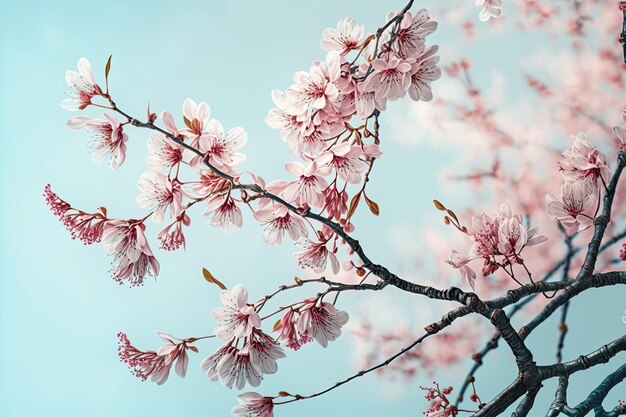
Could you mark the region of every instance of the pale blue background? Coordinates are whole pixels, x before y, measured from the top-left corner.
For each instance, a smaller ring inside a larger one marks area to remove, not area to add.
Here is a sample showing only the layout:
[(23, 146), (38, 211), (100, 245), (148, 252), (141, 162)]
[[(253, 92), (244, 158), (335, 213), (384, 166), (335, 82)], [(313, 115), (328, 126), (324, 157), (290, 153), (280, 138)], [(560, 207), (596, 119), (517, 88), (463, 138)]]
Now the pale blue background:
[[(197, 368), (201, 358), (214, 350), (216, 343), (200, 344), (201, 354), (192, 356), (188, 378), (173, 377), (163, 386), (138, 382), (116, 358), (116, 331), (125, 330), (137, 346), (157, 348), (160, 342), (152, 330), (160, 328), (181, 336), (208, 334), (214, 326), (209, 313), (218, 302), (216, 289), (203, 281), (199, 270), (205, 265), (227, 284), (247, 282), (252, 294), (261, 295), (297, 274), (289, 244), (276, 248), (261, 243), (259, 228), (246, 217), (247, 227), (227, 237), (196, 215), (186, 252), (157, 253), (163, 267), (157, 284), (149, 280), (143, 288), (130, 289), (116, 285), (107, 275), (109, 260), (101, 247), (85, 247), (71, 240), (44, 204), (41, 194), (46, 183), (79, 208), (89, 209), (105, 204), (112, 216), (133, 217), (143, 213), (135, 206), (136, 180), (144, 169), (146, 132), (131, 132), (127, 163), (115, 174), (105, 165), (93, 165), (83, 146), (87, 135), (67, 131), (63, 123), (69, 116), (58, 104), (64, 97), (64, 70), (73, 69), (80, 55), (90, 58), (99, 80), (108, 54), (114, 54), (111, 84), (120, 107), (142, 117), (148, 100), (154, 110), (168, 109), (176, 113), (187, 96), (208, 102), (224, 126), (243, 126), (249, 134), (247, 167), (269, 179), (281, 176), (283, 164), (291, 159), (277, 132), (264, 125), (272, 88), (286, 89), (294, 71), (306, 68), (323, 54), (318, 45), (321, 31), (346, 16), (355, 17), (373, 31), (391, 7), (401, 7), (404, 2), (344, 1), (153, 2), (2, 1), (1, 5), (2, 27), (1, 89), (2, 191), (2, 342), (0, 416), (227, 416), (237, 394), (209, 381)], [(393, 265), (398, 261), (387, 247), (389, 227), (432, 215), (430, 200), (439, 187), (432, 172), (449, 158), (446, 150), (406, 149), (388, 140), (370, 188), (384, 208), (379, 219), (360, 214), (358, 236), (376, 261)], [(370, 374), (323, 397), (277, 409), (278, 416), (356, 415), (367, 416), (416, 416), (424, 410), (420, 386), (431, 382), (427, 376), (409, 382), (404, 397), (392, 401), (380, 393), (387, 383)], [(317, 391), (351, 374), (348, 336), (324, 350), (314, 344), (280, 363), (280, 374), (267, 377), (260, 391), (268, 394), (281, 389), (304, 394)], [(455, 46), (441, 52), (444, 62), (458, 58), (460, 49), (483, 69), (518, 70), (515, 58), (531, 51), (538, 35), (491, 40), (489, 49), (474, 43), (459, 45), (457, 28), (443, 24), (432, 38), (438, 44)], [(586, 314), (600, 306), (586, 295), (572, 308), (570, 321), (582, 324), (568, 337), (567, 358), (575, 352), (589, 351), (625, 332), (619, 320), (591, 321)], [(505, 348), (480, 375), (482, 396), (489, 398), (516, 375)], [(554, 360), (554, 322), (549, 322), (529, 340), (541, 363)], [(570, 399), (579, 400), (608, 372), (624, 360), (623, 356), (607, 367), (600, 367), (573, 381)], [(599, 316), (622, 317), (624, 290), (595, 292), (608, 298)], [(388, 185), (398, 173), (415, 181), (402, 194)], [(546, 404), (554, 393), (552, 381), (537, 401)], [(395, 103), (389, 111), (405, 115), (407, 103)], [(510, 86), (509, 94), (525, 94), (519, 87)], [(448, 198), (461, 204), (464, 195)], [(448, 6), (451, 2), (426, 2)], [(490, 50), (501, 56), (496, 61)]]

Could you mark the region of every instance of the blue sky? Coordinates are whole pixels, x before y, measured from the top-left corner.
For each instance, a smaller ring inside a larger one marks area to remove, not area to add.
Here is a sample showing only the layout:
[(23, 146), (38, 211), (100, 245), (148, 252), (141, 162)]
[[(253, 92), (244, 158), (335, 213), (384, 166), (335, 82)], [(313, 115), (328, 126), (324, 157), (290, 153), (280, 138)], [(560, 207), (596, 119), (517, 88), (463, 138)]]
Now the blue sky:
[[(59, 106), (66, 88), (63, 75), (82, 55), (90, 59), (99, 78), (109, 53), (114, 55), (110, 83), (119, 106), (134, 114), (143, 116), (148, 100), (154, 110), (178, 112), (187, 96), (210, 104), (213, 116), (228, 127), (243, 126), (248, 133), (246, 168), (269, 179), (283, 176), (283, 165), (292, 159), (277, 133), (263, 123), (271, 103), (270, 90), (288, 88), (292, 73), (305, 68), (323, 55), (318, 42), (323, 29), (350, 15), (374, 30), (392, 7), (403, 7), (403, 2), (358, 1), (168, 2), (133, 1), (82, 2), (74, 1), (38, 2), (0, 2), (0, 14), (6, 18), (2, 30), (1, 98), (0, 130), (2, 139), (1, 267), (2, 271), (1, 416), (20, 416), (227, 416), (235, 402), (235, 393), (207, 379), (198, 369), (200, 360), (217, 347), (212, 342), (201, 346), (201, 354), (193, 356), (186, 380), (174, 376), (161, 387), (135, 380), (116, 356), (116, 332), (125, 330), (137, 346), (157, 348), (160, 342), (153, 329), (166, 330), (181, 336), (206, 334), (214, 328), (210, 313), (219, 302), (216, 289), (204, 283), (200, 270), (205, 266), (229, 286), (245, 281), (253, 294), (260, 295), (298, 274), (290, 243), (276, 248), (261, 243), (260, 230), (247, 215), (245, 228), (226, 237), (196, 213), (186, 252), (158, 253), (162, 268), (158, 281), (133, 289), (118, 286), (108, 276), (109, 259), (100, 246), (88, 247), (71, 240), (43, 203), (42, 190), (47, 183), (76, 206), (88, 209), (105, 205), (113, 217), (133, 217), (143, 213), (135, 204), (137, 178), (145, 170), (146, 132), (131, 132), (127, 163), (115, 174), (104, 164), (94, 165), (85, 149), (86, 134), (70, 132), (63, 125), (70, 115)], [(431, 200), (440, 186), (433, 172), (450, 158), (444, 149), (402, 148), (396, 141), (387, 142), (370, 189), (384, 209), (379, 219), (359, 214), (359, 238), (378, 261), (393, 266), (398, 257), (389, 250), (388, 231), (393, 227), (431, 216)], [(423, 405), (418, 387), (431, 379), (410, 381), (405, 395), (392, 399), (382, 393), (385, 383), (370, 375), (318, 399), (277, 409), (278, 416), (351, 415), (421, 415)], [(279, 364), (281, 372), (265, 379), (261, 392), (315, 392), (351, 374), (351, 343), (346, 336), (325, 350), (312, 345)], [(462, 52), (488, 68), (498, 64), (503, 71), (517, 67), (513, 59), (531, 49), (538, 36), (504, 40), (495, 35), (491, 42), (501, 59), (497, 63), (481, 44), (460, 45), (458, 28), (442, 23), (432, 40), (441, 45), (443, 59), (453, 59)], [(620, 323), (571, 332), (571, 345), (589, 351), (624, 331)], [(516, 375), (505, 350), (492, 356), (496, 365), (481, 375), (493, 388), (485, 387), (487, 398)], [(553, 333), (538, 331), (532, 341), (544, 361), (552, 360), (554, 348)], [(585, 321), (587, 310), (599, 308), (591, 297), (583, 296), (571, 312), (571, 321)], [(401, 196), (389, 183), (399, 174), (416, 180)], [(572, 382), (574, 398), (587, 394), (589, 383), (585, 380)], [(618, 293), (598, 292), (618, 306), (612, 314), (621, 314)], [(390, 114), (407, 115), (408, 103), (393, 103)], [(601, 367), (588, 374), (589, 381), (599, 381), (609, 368)], [(548, 402), (554, 391), (545, 388), (542, 399)], [(430, 1), (423, 5), (446, 5), (454, 3)], [(157, 227), (148, 234), (155, 238)], [(462, 375), (465, 368), (452, 371)]]

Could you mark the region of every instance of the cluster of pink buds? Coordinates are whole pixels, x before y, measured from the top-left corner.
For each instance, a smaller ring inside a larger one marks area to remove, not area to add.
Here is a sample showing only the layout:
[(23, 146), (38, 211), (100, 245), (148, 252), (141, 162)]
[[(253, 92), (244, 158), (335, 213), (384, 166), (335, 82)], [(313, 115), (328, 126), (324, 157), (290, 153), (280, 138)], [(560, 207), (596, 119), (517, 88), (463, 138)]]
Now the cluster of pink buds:
[(451, 404), (447, 397), (452, 392), (453, 388), (449, 387), (442, 389), (437, 382), (433, 382), (433, 387), (420, 386), (421, 389), (426, 392), (425, 397), (426, 400), (431, 401), (430, 407), (422, 413), (427, 417), (442, 417), (455, 416), (458, 414), (458, 410), (455, 406)]
[[(426, 400), (431, 401), (430, 406), (423, 414), (427, 417), (442, 417), (455, 416), (462, 412), (474, 414), (477, 410), (469, 410), (463, 409), (451, 404), (447, 396), (448, 396), (453, 392), (453, 387), (441, 388), (437, 382), (433, 382), (433, 387), (428, 387), (422, 386), (421, 389), (426, 392), (425, 397)], [(478, 404), (480, 409), (484, 406), (476, 391), (475, 380), (474, 376), (468, 376), (468, 382), (473, 390), (469, 397), (471, 401)]]
[(474, 243), (467, 255), (463, 255), (454, 250), (450, 252), (449, 258), (446, 262), (454, 268), (459, 270), (466, 281), (473, 289), (476, 273), (467, 264), (476, 259), (483, 259), (482, 275), (486, 277), (492, 274), (500, 268), (513, 276), (513, 264), (523, 265), (522, 251), (526, 248), (539, 245), (547, 240), (545, 236), (537, 234), (537, 228), (525, 226), (520, 215), (513, 214), (509, 204), (502, 204), (499, 208), (499, 214), (493, 218), (484, 213), (472, 218), (472, 231), (467, 234)]
[(548, 214), (558, 220), (568, 232), (582, 231), (592, 226), (596, 215), (599, 209), (601, 197), (610, 179), (611, 172), (604, 156), (587, 138), (584, 133), (580, 132), (572, 137), (573, 141), (572, 145), (563, 152), (563, 158), (559, 164), (564, 182), (558, 195), (549, 193), (546, 197)]
[(44, 197), (46, 202), (51, 210), (65, 226), (70, 233), (72, 238), (81, 240), (84, 244), (89, 245), (101, 241), (104, 229), (107, 222), (107, 209), (101, 206), (98, 213), (87, 213), (74, 208), (51, 190), (50, 183), (44, 187)]

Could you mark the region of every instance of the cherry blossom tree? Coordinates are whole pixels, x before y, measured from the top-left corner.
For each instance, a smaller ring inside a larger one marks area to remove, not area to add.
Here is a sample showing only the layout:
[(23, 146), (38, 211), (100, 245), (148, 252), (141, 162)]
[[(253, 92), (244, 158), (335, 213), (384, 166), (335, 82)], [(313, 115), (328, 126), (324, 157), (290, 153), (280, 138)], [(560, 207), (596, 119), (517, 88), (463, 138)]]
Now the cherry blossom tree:
[[(623, 401), (606, 412), (604, 399), (626, 376), (626, 365), (618, 366), (577, 405), (567, 400), (569, 376), (614, 359), (626, 349), (626, 337), (604, 341), (592, 352), (579, 352), (577, 358), (563, 358), (568, 307), (579, 294), (610, 286), (621, 292), (626, 273), (617, 268), (626, 258), (626, 202), (620, 178), (626, 164), (626, 118), (624, 74), (626, 55), (614, 43), (604, 42), (626, 16), (626, 2), (606, 4), (597, 12), (585, 0), (557, 8), (548, 2), (525, 0), (517, 3), (521, 26), (548, 31), (565, 27), (575, 55), (559, 79), (542, 82), (540, 75), (524, 74), (527, 85), (549, 117), (535, 116), (533, 129), (519, 129), (506, 114), (506, 106), (495, 106), (471, 77), (472, 64), (466, 58), (441, 66), (438, 47), (429, 40), (439, 25), (412, 0), (399, 10), (390, 12), (373, 33), (349, 16), (322, 32), (320, 60), (293, 75), (293, 85), (270, 92), (275, 106), (267, 112), (266, 123), (275, 130), (297, 160), (285, 163), (286, 178), (269, 181), (245, 168), (247, 134), (243, 128), (221, 125), (207, 103), (186, 99), (180, 112), (153, 112), (149, 105), (145, 115), (130, 114), (109, 85), (112, 57), (103, 65), (104, 82), (99, 81), (86, 57), (78, 60), (78, 71), (66, 71), (70, 92), (61, 105), (69, 111), (103, 110), (103, 116), (74, 116), (67, 121), (67, 128), (91, 132), (88, 147), (95, 163), (106, 160), (114, 171), (125, 163), (128, 140), (146, 140), (148, 170), (139, 177), (137, 205), (146, 210), (140, 218), (113, 218), (104, 206), (90, 213), (73, 206), (46, 185), (44, 199), (72, 236), (87, 245), (100, 243), (112, 257), (111, 276), (119, 284), (132, 287), (153, 284), (161, 268), (152, 246), (169, 251), (185, 249), (185, 234), (198, 212), (212, 225), (228, 234), (244, 226), (242, 211), (250, 211), (266, 244), (279, 245), (291, 240), (301, 248), (293, 255), (303, 274), (264, 296), (250, 295), (244, 283), (227, 287), (206, 268), (202, 276), (221, 290), (213, 315), (216, 327), (205, 335), (178, 337), (158, 331), (164, 344), (156, 350), (143, 350), (133, 345), (126, 334), (119, 332), (118, 356), (137, 378), (163, 385), (172, 370), (183, 379), (201, 349), (205, 357), (195, 365), (211, 380), (238, 390), (256, 389), (238, 394), (232, 415), (270, 417), (279, 405), (313, 399), (372, 372), (399, 373), (410, 379), (418, 368), (426, 370), (454, 365), (470, 356), (476, 363), (457, 387), (434, 384), (421, 387), (430, 405), (423, 413), (429, 417), (458, 415), (495, 416), (516, 404), (515, 417), (540, 412), (552, 415), (584, 416), (593, 410), (599, 417), (626, 414)], [(374, 200), (367, 186), (377, 160), (382, 157), (386, 138), (379, 126), (389, 102), (413, 99), (422, 130), (446, 137), (479, 138), (482, 146), (467, 150), (466, 158), (479, 163), (464, 174), (447, 176), (448, 183), (488, 194), (483, 206), (450, 208), (436, 198), (433, 208), (457, 234), (449, 241), (433, 245), (418, 256), (439, 259), (434, 280), (406, 278), (370, 258), (370, 245), (357, 241), (358, 229), (352, 218), (358, 210), (379, 216), (382, 204)], [(349, 332), (362, 344), (363, 369), (314, 393), (260, 393), (264, 375), (277, 373), (280, 361), (315, 343), (324, 347)], [(400, 291), (448, 308), (418, 336), (389, 324), (373, 344), (373, 323), (341, 309), (340, 293)], [(494, 398), (481, 397), (476, 372), (500, 340), (510, 351), (519, 372)], [(555, 363), (537, 364), (525, 340), (557, 310), (561, 315)], [(499, 0), (477, 0), (479, 19), (495, 26), (508, 7)], [(599, 50), (586, 41), (593, 12), (609, 23), (599, 34), (603, 45)], [(430, 87), (444, 75), (461, 88), (459, 94), (438, 97)], [(549, 379), (559, 379), (553, 404), (535, 404), (535, 397)], [(158, 243), (149, 241), (144, 230), (159, 223)], [(570, 143), (557, 149), (545, 137), (549, 132)], [(521, 311), (527, 322), (516, 330), (510, 319)], [(571, 129), (581, 117), (591, 124), (585, 132)], [(293, 296), (297, 287), (310, 291), (305, 299)], [(451, 275), (462, 277), (461, 286), (449, 285)], [(471, 37), (473, 22), (463, 22), (463, 30)], [(147, 139), (130, 132), (142, 129), (151, 133)], [(580, 94), (581, 79), (590, 86), (585, 95)], [(451, 324), (463, 320), (470, 324), (461, 329)], [(620, 40), (626, 42), (625, 22)], [(486, 347), (478, 348), (487, 333)]]

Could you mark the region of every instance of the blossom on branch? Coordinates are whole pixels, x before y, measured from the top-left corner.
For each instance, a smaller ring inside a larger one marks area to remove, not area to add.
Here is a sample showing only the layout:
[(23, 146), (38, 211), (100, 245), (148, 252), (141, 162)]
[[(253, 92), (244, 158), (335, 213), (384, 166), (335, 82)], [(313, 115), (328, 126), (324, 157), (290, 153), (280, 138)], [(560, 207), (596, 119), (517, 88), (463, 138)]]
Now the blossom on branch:
[(288, 233), (292, 240), (296, 241), (308, 234), (306, 226), (301, 217), (289, 211), (288, 208), (281, 204), (272, 204), (258, 210), (254, 214), (254, 218), (258, 221), (266, 225), (263, 235), (263, 239), (268, 243), (272, 245), (276, 245), (280, 244), (285, 233)]
[(126, 334), (121, 331), (118, 335), (119, 342), (118, 353), (121, 361), (125, 363), (130, 369), (132, 374), (144, 381), (149, 378), (154, 382), (159, 385), (163, 384), (168, 379), (171, 368), (175, 362), (175, 371), (181, 378), (185, 377), (188, 366), (188, 360), (187, 349), (197, 352), (197, 348), (193, 346), (188, 346), (186, 342), (175, 343), (173, 337), (166, 333), (158, 332), (159, 336), (166, 342), (157, 352), (150, 350), (146, 351), (142, 351), (131, 345)]
[(338, 22), (336, 29), (332, 28), (325, 29), (322, 33), (321, 47), (327, 52), (338, 51), (341, 55), (345, 55), (352, 50), (357, 49), (359, 43), (364, 35), (364, 26), (358, 23), (353, 19), (348, 17)]
[(594, 213), (598, 203), (597, 194), (595, 188), (589, 181), (581, 180), (574, 182), (567, 182), (562, 185), (559, 195), (549, 194), (546, 196), (547, 206), (547, 213), (561, 222), (562, 225), (569, 231), (581, 231), (585, 230), (593, 225), (595, 214)]
[(327, 174), (328, 170), (320, 167), (316, 161), (311, 161), (305, 166), (297, 162), (287, 163), (286, 168), (289, 173), (298, 177), (298, 179), (287, 182), (284, 186), (282, 193), (287, 201), (296, 203), (300, 207), (313, 207), (320, 208), (324, 206), (324, 190), (329, 186), (323, 175)]
[(153, 133), (148, 140), (147, 145), (150, 155), (146, 157), (146, 162), (149, 168), (160, 172), (165, 169), (169, 170), (179, 164), (183, 159), (183, 148), (161, 133)]
[[(405, 58), (413, 58), (424, 50), (424, 42), (426, 37), (436, 31), (438, 25), (437, 22), (430, 20), (429, 12), (425, 9), (420, 9), (414, 16), (411, 11), (407, 11), (402, 18), (397, 33), (397, 51), (399, 56)], [(387, 17), (388, 21), (397, 16), (397, 12), (390, 12)]]
[(221, 340), (231, 340), (233, 337), (238, 338), (249, 337), (255, 328), (260, 328), (261, 323), (258, 315), (253, 306), (247, 304), (248, 300), (248, 291), (241, 285), (237, 285), (230, 290), (221, 290), (220, 299), (224, 307), (216, 308), (213, 312), (213, 317), (219, 324), (215, 331), (217, 338)]
[(83, 116), (75, 116), (67, 121), (66, 126), (73, 130), (87, 129), (93, 133), (93, 139), (87, 143), (88, 148), (92, 153), (93, 162), (101, 162), (104, 158), (109, 158), (109, 164), (113, 170), (117, 169), (124, 163), (126, 154), (128, 135), (123, 131), (123, 127), (117, 119), (105, 113), (103, 119), (96, 119)]
[(483, 276), (492, 275), (499, 267), (516, 264), (523, 264), (522, 252), (524, 248), (538, 245), (548, 240), (545, 236), (537, 234), (537, 229), (524, 226), (521, 216), (513, 214), (509, 204), (500, 204), (498, 216), (492, 218), (483, 212), (480, 216), (473, 216), (472, 221), (473, 232), (468, 235), (474, 243), (467, 256), (459, 254), (456, 250), (451, 251), (447, 263), (456, 269), (460, 269), (463, 277), (473, 289), (475, 273), (467, 264), (472, 260), (480, 258), (484, 259), (484, 265), (482, 270)]
[(234, 386), (238, 389), (242, 389), (247, 382), (254, 387), (259, 386), (262, 380), (262, 374), (258, 364), (254, 363), (250, 355), (241, 351), (235, 347), (230, 343), (220, 348), (213, 354), (203, 360), (201, 364), (201, 368), (211, 380), (215, 381), (219, 379), (222, 384), (228, 388), (232, 388)]
[(564, 159), (559, 163), (560, 169), (566, 181), (572, 182), (585, 179), (592, 182), (595, 186), (600, 178), (604, 184), (608, 184), (611, 174), (610, 168), (609, 168), (604, 155), (588, 140), (586, 135), (582, 132), (578, 132), (577, 135), (572, 137), (573, 143), (570, 147), (563, 152)]
[(165, 212), (169, 209), (171, 218), (177, 217), (182, 212), (182, 201), (183, 193), (181, 188), (181, 184), (176, 178), (172, 179), (165, 175), (154, 171), (149, 171), (142, 174), (141, 178), (138, 183), (138, 188), (143, 192), (137, 198), (137, 202), (140, 207), (153, 209), (152, 219), (156, 222), (160, 222), (164, 219)]
[(226, 234), (231, 233), (234, 227), (241, 228), (243, 224), (242, 212), (228, 192), (223, 194), (215, 194), (207, 199), (208, 205), (201, 215), (210, 217), (209, 222), (210, 225), (221, 228)]
[(71, 96), (61, 102), (62, 107), (69, 111), (82, 110), (91, 104), (93, 97), (103, 94), (102, 90), (95, 80), (91, 65), (86, 58), (82, 57), (77, 62), (78, 72), (70, 70), (66, 72), (65, 77), (67, 84), (73, 90), (67, 93)]
[(106, 208), (100, 207), (101, 212), (91, 213), (86, 213), (73, 207), (62, 199), (55, 193), (51, 189), (50, 183), (44, 187), (44, 197), (46, 202), (55, 216), (57, 216), (71, 234), (72, 239), (80, 239), (84, 244), (89, 245), (96, 242), (100, 242), (103, 234), (104, 228), (108, 220), (106, 213)]
[(314, 242), (307, 239), (303, 245), (305, 250), (294, 254), (299, 264), (302, 268), (311, 268), (315, 273), (320, 273), (326, 270), (328, 260), (330, 260), (331, 269), (334, 274), (338, 273), (340, 268), (339, 261), (334, 253), (326, 247), (328, 240), (323, 237), (320, 242)]
[(235, 417), (274, 417), (273, 410), (274, 405), (272, 397), (266, 397), (254, 392), (247, 392), (239, 395), (237, 398), (239, 404), (232, 408), (232, 415)]
[(185, 123), (188, 127), (191, 134), (195, 136), (200, 136), (203, 132), (210, 119), (211, 110), (207, 103), (203, 102), (197, 104), (194, 100), (187, 98), (183, 104), (183, 115), (185, 119)]
[(182, 245), (183, 249), (185, 245), (185, 237), (182, 228), (191, 224), (191, 220), (185, 212), (182, 212), (175, 221), (167, 226), (159, 233), (157, 238), (161, 241), (162, 249), (170, 251), (179, 249)]
[(160, 267), (150, 248), (144, 233), (145, 226), (142, 221), (132, 220), (116, 220), (109, 220), (105, 225), (102, 237), (102, 243), (108, 253), (113, 255), (114, 259), (111, 271), (114, 280), (121, 284), (126, 280), (132, 286), (137, 286), (142, 285), (146, 275), (158, 275)]
[(344, 311), (339, 311), (331, 303), (314, 301), (301, 308), (299, 317), (297, 323), (297, 331), (302, 335), (307, 336), (317, 341), (323, 347), (327, 347), (329, 341), (335, 341), (341, 334), (341, 327), (347, 323), (349, 318), (348, 314)]

